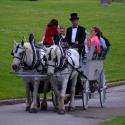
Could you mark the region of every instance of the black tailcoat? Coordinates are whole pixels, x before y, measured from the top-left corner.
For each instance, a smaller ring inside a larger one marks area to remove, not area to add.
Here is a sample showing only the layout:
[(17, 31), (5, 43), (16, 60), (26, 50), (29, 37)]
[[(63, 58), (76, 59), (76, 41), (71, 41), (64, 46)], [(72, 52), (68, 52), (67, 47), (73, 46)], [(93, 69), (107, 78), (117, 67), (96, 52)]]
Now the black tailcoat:
[[(85, 52), (85, 50), (84, 43), (86, 35), (85, 30), (85, 28), (81, 26), (78, 26), (76, 36), (75, 41), (78, 41), (78, 47), (80, 55), (83, 50), (83, 56)], [(72, 43), (72, 27), (70, 27), (67, 29), (65, 41), (68, 42), (69, 45), (74, 45), (74, 43)]]

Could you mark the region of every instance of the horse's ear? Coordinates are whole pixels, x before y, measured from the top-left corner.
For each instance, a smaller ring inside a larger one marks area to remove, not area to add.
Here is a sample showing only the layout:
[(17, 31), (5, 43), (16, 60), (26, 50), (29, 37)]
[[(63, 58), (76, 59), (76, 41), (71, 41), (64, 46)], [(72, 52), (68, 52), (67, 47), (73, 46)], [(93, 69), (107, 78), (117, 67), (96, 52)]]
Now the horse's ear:
[(18, 45), (18, 44), (14, 39), (14, 47)]
[(27, 40), (25, 36), (23, 36), (24, 42), (27, 42)]
[(24, 41), (22, 40), (21, 45), (23, 48), (24, 44)]
[(35, 38), (32, 32), (31, 34), (30, 32), (29, 39), (30, 44), (35, 44)]

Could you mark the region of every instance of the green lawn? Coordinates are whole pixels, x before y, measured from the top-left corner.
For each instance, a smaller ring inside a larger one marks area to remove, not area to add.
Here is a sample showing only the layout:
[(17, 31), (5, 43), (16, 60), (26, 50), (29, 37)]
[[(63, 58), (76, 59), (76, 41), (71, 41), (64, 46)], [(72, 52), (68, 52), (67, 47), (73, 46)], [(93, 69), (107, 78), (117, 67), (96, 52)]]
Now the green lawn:
[(73, 12), (78, 12), (80, 19), (80, 24), (86, 27), (88, 31), (93, 26), (99, 26), (103, 31), (106, 37), (108, 37), (112, 45), (110, 53), (105, 63), (104, 69), (105, 69), (108, 81), (123, 80), (125, 79), (125, 13), (124, 15), (125, 9), (125, 3), (114, 3), (107, 7), (99, 5), (99, 0), (41, 0), (37, 1), (15, 0), (0, 0), (0, 99), (7, 98), (20, 97), (24, 96), (24, 87), (22, 81), (9, 73), (11, 65), (12, 58), (11, 57), (10, 52), (13, 46), (13, 41), (14, 39), (20, 42), (24, 34), (28, 38), (29, 32), (33, 32), (35, 36), (37, 41), (40, 41), (44, 32), (45, 27), (49, 20), (53, 18), (57, 18), (60, 24), (66, 27), (70, 26), (69, 14)]
[(108, 120), (99, 124), (100, 125), (125, 125), (125, 116), (120, 116), (122, 117), (117, 117), (111, 120)]

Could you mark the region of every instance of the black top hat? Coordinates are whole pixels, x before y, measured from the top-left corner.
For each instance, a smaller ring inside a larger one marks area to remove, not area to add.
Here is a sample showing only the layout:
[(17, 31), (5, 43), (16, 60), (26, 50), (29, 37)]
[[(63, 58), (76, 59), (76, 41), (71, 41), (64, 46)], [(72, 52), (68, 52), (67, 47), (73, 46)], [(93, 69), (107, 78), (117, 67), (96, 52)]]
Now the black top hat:
[(72, 21), (73, 20), (79, 20), (79, 17), (77, 17), (77, 13), (71, 13), (70, 16), (71, 16), (70, 20)]

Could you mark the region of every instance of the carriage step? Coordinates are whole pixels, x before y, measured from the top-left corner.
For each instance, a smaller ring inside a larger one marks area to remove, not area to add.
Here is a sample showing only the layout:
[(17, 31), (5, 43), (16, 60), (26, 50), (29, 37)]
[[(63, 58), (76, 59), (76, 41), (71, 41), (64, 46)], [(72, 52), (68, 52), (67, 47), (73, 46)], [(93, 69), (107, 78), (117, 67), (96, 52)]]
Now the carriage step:
[(77, 99), (81, 99), (81, 96), (83, 95), (75, 95), (76, 100)]
[(104, 86), (104, 87), (99, 90), (102, 90), (107, 89), (107, 86)]

